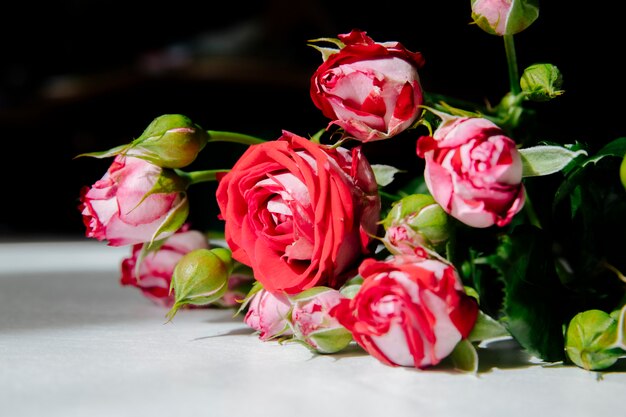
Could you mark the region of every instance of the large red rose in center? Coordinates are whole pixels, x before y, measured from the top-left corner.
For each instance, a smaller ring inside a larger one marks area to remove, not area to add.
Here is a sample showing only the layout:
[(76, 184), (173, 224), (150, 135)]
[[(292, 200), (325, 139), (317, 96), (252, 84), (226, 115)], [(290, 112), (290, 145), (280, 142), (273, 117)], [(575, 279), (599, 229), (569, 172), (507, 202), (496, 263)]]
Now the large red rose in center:
[(351, 150), (318, 144), (285, 130), (278, 140), (250, 146), (233, 167), (230, 172), (220, 179), (216, 195), (221, 217), (225, 222), (225, 238), (233, 253), (233, 258), (251, 267), (257, 280), (269, 291), (295, 293), (317, 285), (339, 287), (346, 278), (345, 273), (353, 269), (364, 254), (376, 230), (380, 212), (380, 200), (373, 172), (368, 162), (358, 147)]

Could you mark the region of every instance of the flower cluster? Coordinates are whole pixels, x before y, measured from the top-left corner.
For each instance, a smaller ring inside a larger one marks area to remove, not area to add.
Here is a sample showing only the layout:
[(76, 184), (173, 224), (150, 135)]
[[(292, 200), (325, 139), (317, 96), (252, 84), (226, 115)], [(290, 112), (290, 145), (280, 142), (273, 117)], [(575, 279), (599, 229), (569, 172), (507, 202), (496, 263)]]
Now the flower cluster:
[[(180, 114), (158, 116), (135, 141), (109, 150), (81, 155), (114, 160), (103, 178), (80, 191), (80, 208), (88, 237), (131, 248), (131, 255), (122, 262), (121, 284), (137, 287), (148, 297), (169, 310), (166, 315), (171, 321), (181, 308), (218, 306), (237, 309), (262, 341), (297, 342), (319, 354), (334, 354), (353, 344), (387, 365), (426, 369), (449, 359), (458, 370), (478, 370), (478, 345), (500, 337), (515, 339), (524, 350), (546, 362), (562, 362), (590, 370), (608, 369), (626, 354), (626, 262), (621, 247), (611, 236), (623, 236), (626, 228), (626, 138), (618, 138), (596, 150), (582, 143), (565, 144), (537, 140), (531, 103), (552, 101), (563, 94), (560, 70), (547, 62), (530, 65), (519, 75), (512, 36), (535, 22), (539, 12), (536, 0), (471, 0), (472, 18), (483, 31), (504, 40), (511, 88), (495, 107), (457, 101), (424, 90), (419, 76), (426, 59), (398, 42), (377, 42), (361, 30), (308, 41), (322, 56), (322, 62), (311, 77), (309, 93), (313, 103), (330, 122), (309, 137), (284, 130), (279, 138), (265, 140), (237, 133), (206, 130)], [(216, 199), (223, 228), (220, 239), (209, 239), (208, 231), (194, 230), (188, 219), (190, 205), (188, 187), (217, 180)], [(424, 167), (422, 176), (401, 181), (402, 167), (370, 163), (365, 152), (371, 141), (392, 143), (402, 140), (415, 141), (414, 165)], [(233, 167), (184, 172), (206, 146), (225, 141), (245, 145)]]

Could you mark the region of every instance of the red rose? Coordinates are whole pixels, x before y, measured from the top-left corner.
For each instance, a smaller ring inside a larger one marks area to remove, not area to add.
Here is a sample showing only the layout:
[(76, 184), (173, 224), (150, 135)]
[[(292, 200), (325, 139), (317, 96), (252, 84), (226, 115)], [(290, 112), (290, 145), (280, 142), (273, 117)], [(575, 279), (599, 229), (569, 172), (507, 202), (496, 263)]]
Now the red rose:
[(354, 340), (370, 354), (386, 364), (424, 368), (438, 363), (452, 352), (457, 343), (468, 336), (475, 323), (478, 312), (477, 302), (465, 293), (459, 277), (454, 267), (438, 260), (421, 258), (408, 255), (398, 255), (386, 261), (367, 259), (360, 265), (359, 272), (365, 281), (353, 299), (342, 301), (329, 313), (352, 333)]
[(351, 33), (337, 36), (346, 46), (330, 56), (316, 71), (311, 79), (310, 95), (314, 103), (332, 122), (345, 130), (348, 135), (365, 142), (389, 138), (402, 132), (414, 122), (420, 113), (419, 107), (423, 101), (423, 94), (418, 73), (424, 62), (421, 54), (408, 51), (404, 46), (396, 42), (376, 43), (362, 31), (353, 30)]
[(380, 201), (373, 171), (358, 147), (350, 151), (342, 147), (333, 148), (315, 143), (286, 131), (278, 140), (250, 146), (237, 162), (229, 173), (220, 179), (216, 195), (221, 217), (225, 222), (225, 238), (236, 260), (251, 267), (255, 277), (267, 291), (295, 293), (317, 285), (339, 287), (346, 278), (342, 274), (352, 268), (365, 252), (376, 230), (380, 212)]

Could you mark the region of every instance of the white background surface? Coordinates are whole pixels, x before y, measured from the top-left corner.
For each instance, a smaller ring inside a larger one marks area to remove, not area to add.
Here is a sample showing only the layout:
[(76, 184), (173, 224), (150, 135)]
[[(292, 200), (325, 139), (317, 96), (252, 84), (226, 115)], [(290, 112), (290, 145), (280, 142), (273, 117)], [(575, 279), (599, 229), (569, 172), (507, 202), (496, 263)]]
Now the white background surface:
[(154, 305), (135, 288), (119, 286), (119, 262), (130, 253), (129, 248), (113, 248), (97, 241), (0, 244), (0, 417), (39, 416), (110, 416), (267, 416), (479, 416), (483, 417), (624, 415), (626, 392), (626, 364), (621, 361), (613, 372), (598, 373), (567, 366), (539, 364), (509, 342), (501, 342), (479, 350), (480, 369), (477, 375), (458, 373), (444, 366), (424, 371), (384, 365), (355, 347), (344, 353), (326, 356), (312, 354), (301, 345), (261, 341), (231, 310), (201, 309), (180, 311), (171, 323), (165, 324), (165, 309)]

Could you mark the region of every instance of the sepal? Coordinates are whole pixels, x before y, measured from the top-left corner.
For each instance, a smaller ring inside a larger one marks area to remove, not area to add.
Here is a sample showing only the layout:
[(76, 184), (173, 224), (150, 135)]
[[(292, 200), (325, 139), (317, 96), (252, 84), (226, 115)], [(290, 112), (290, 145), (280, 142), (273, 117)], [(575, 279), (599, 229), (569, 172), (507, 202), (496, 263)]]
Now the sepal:
[(336, 45), (337, 48), (324, 47), (320, 47), (313, 44), (308, 45), (319, 51), (322, 55), (323, 61), (325, 61), (332, 55), (336, 53), (346, 45), (340, 40), (336, 38), (329, 38), (323, 37), (325, 38), (320, 38), (309, 40), (307, 41), (311, 43), (322, 42), (328, 42)]

